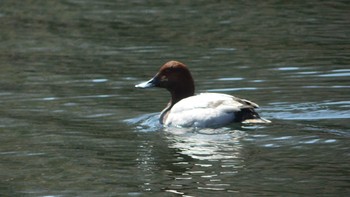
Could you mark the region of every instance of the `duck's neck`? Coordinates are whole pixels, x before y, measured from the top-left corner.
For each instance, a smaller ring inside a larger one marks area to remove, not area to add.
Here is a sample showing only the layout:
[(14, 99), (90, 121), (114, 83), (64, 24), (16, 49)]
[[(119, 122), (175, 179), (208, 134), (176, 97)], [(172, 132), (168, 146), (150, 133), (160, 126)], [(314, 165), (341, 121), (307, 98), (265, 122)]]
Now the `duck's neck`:
[(171, 106), (170, 108), (178, 102), (183, 99), (194, 95), (194, 87), (190, 85), (187, 85), (189, 86), (178, 88), (180, 89), (170, 90), (171, 96), (170, 104)]
[(165, 109), (161, 112), (160, 121), (163, 124), (165, 121), (172, 107), (178, 102), (183, 99), (194, 95), (194, 87), (192, 86), (188, 86), (185, 88), (180, 89), (186, 91), (170, 91), (171, 95), (171, 99)]

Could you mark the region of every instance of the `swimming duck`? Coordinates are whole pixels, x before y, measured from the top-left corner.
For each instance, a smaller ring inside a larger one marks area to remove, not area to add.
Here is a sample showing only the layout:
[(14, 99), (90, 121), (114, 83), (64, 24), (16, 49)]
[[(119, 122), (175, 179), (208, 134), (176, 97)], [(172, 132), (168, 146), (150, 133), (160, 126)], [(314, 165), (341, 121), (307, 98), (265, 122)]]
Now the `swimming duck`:
[(252, 123), (270, 123), (270, 121), (260, 117), (258, 113), (253, 109), (258, 108), (258, 105), (250, 101), (226, 94), (218, 93), (202, 93), (198, 95), (194, 95), (195, 88), (194, 81), (190, 72), (186, 65), (177, 61), (169, 61), (162, 66), (157, 74), (148, 81), (135, 85), (138, 88), (145, 88), (158, 87), (167, 89), (171, 95), (171, 99), (167, 106), (161, 113), (159, 121), (165, 126), (188, 127), (213, 128), (223, 126), (233, 122)]

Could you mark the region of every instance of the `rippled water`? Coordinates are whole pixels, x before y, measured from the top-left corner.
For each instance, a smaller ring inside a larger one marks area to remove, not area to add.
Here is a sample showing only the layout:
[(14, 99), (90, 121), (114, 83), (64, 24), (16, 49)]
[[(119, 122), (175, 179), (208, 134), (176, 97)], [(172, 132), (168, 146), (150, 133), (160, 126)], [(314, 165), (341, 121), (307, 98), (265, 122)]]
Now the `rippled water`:
[[(76, 0), (54, 1), (7, 1), (1, 1), (0, 14), (0, 157), (0, 196), (348, 196), (350, 192), (350, 150), (349, 146), (350, 92), (350, 38), (349, 14), (350, 4), (346, 1), (303, 1), (283, 2), (279, 1), (257, 2), (166, 1), (156, 2), (132, 1), (80, 1)], [(267, 125), (248, 125), (234, 124), (218, 129), (195, 129), (163, 128), (158, 121), (159, 113), (167, 103), (170, 95), (164, 90), (135, 90), (134, 85), (153, 76), (161, 65), (171, 59), (182, 61), (189, 66), (196, 81), (196, 92), (222, 92), (251, 100), (261, 106), (259, 113), (274, 123)]]

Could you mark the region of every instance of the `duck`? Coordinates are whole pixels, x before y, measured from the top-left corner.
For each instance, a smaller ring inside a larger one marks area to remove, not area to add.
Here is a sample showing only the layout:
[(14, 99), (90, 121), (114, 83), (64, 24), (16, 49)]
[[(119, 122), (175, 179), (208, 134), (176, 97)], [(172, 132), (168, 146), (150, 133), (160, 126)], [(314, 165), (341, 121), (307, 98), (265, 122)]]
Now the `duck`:
[(156, 75), (149, 80), (135, 85), (136, 88), (142, 88), (142, 89), (155, 87), (160, 88), (164, 88), (170, 92), (171, 98), (168, 104), (161, 112), (159, 118), (159, 122), (166, 127), (174, 126), (175, 127), (215, 128), (225, 126), (234, 122), (243, 123), (270, 123), (272, 122), (262, 117), (254, 110), (259, 107), (256, 103), (230, 95), (221, 93), (203, 93), (195, 95), (195, 87), (193, 78), (187, 66), (181, 62), (172, 60), (167, 62), (162, 66), (160, 68)]

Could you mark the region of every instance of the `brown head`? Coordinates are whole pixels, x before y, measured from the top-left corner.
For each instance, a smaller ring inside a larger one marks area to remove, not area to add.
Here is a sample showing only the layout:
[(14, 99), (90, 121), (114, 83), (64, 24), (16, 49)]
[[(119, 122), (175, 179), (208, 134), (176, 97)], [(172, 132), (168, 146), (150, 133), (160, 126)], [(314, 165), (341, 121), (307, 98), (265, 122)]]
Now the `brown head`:
[(153, 78), (146, 82), (140, 83), (134, 87), (143, 88), (158, 87), (167, 89), (171, 94), (172, 98), (171, 103), (173, 105), (177, 102), (184, 98), (194, 95), (194, 82), (190, 72), (187, 67), (187, 66), (180, 62), (176, 61), (169, 61), (162, 66), (157, 74)]

